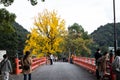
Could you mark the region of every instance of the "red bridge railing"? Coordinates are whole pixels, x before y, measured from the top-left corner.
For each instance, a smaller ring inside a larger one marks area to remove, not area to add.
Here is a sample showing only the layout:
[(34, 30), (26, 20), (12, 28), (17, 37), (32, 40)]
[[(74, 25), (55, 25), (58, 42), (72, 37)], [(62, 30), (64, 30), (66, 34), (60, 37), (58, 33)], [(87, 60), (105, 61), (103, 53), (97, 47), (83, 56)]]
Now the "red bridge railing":
[(80, 57), (74, 57), (73, 60), (74, 63), (81, 66), (94, 73), (95, 73), (96, 69), (95, 63), (95, 59), (93, 58)]
[[(73, 59), (73, 63), (85, 68), (86, 69), (94, 73), (95, 75), (96, 71), (95, 60), (95, 58), (81, 57), (74, 57)], [(106, 70), (107, 68), (109, 72), (109, 75), (107, 74), (104, 75), (104, 77), (107, 77), (111, 80), (115, 80), (116, 76), (115, 78), (115, 75), (112, 70), (110, 63), (111, 63), (111, 58), (109, 62), (108, 60), (106, 64), (107, 64)]]
[[(44, 57), (40, 58), (33, 58), (32, 61), (32, 70), (33, 70), (43, 64), (46, 64), (46, 58)], [(15, 74), (20, 74), (22, 71), (22, 69), (21, 66), (22, 68), (21, 63), (21, 59), (20, 61), (17, 57), (15, 60), (16, 67), (15, 68)]]

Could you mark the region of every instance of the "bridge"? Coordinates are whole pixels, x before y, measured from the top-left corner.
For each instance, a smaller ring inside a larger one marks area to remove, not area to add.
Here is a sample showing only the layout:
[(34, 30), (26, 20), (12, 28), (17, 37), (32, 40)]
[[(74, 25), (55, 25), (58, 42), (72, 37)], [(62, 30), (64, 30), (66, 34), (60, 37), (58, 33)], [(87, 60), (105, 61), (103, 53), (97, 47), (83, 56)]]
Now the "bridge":
[[(96, 80), (96, 79), (95, 75), (94, 75), (85, 69), (77, 65), (71, 64), (67, 62), (54, 62), (54, 63), (53, 65), (45, 64), (41, 66), (40, 66), (33, 70), (32, 75), (32, 80)], [(23, 80), (23, 75), (21, 74), (17, 75), (11, 75), (11, 78), (14, 80)]]
[[(43, 58), (35, 58), (33, 59), (32, 68), (33, 69), (32, 76), (32, 80), (96, 80), (95, 72), (96, 72), (95, 60), (94, 58), (80, 57), (75, 57), (73, 58), (73, 62), (74, 64), (69, 63), (71, 62), (55, 62), (53, 63), (55, 64), (51, 65), (47, 63), (46, 64), (47, 60), (44, 56)], [(20, 68), (21, 66), (20, 61), (17, 57), (15, 60), (16, 67), (15, 68), (15, 74), (10, 75), (11, 80), (19, 80), (23, 79), (22, 69)], [(111, 66), (109, 65), (107, 65), (107, 67), (109, 75), (104, 75), (104, 80), (115, 80), (114, 76), (111, 72)], [(110, 62), (109, 60), (108, 62)]]

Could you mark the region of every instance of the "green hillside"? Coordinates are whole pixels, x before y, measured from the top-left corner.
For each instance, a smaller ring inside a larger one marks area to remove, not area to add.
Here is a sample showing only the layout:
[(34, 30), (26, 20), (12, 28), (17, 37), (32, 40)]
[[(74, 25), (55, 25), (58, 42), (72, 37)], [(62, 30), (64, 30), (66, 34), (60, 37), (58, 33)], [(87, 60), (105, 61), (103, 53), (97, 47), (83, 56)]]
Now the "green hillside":
[[(112, 23), (108, 23), (108, 24), (101, 26), (96, 30), (92, 33), (91, 32), (91, 36), (96, 44), (98, 44), (99, 47), (107, 47), (114, 46), (114, 24)], [(116, 23), (116, 27), (117, 37), (117, 45), (120, 46), (120, 23)]]
[(27, 36), (27, 35), (29, 32), (16, 22), (14, 22), (12, 28), (13, 26), (14, 32), (6, 33), (4, 33), (0, 32), (0, 50), (7, 50), (8, 55), (9, 54), (16, 55), (13, 53), (22, 53), (25, 43)]

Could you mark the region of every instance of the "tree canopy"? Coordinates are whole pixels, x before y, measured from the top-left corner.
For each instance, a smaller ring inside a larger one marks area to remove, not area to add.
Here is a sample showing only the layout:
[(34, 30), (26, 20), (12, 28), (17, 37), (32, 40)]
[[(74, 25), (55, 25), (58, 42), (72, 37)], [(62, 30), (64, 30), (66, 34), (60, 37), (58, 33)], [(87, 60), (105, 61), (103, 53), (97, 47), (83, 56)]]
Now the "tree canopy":
[[(6, 7), (10, 6), (10, 4), (11, 6), (14, 1), (15, 0), (0, 0), (0, 4), (2, 4)], [(33, 6), (37, 4), (39, 2), (36, 0), (27, 0), (30, 1), (31, 5), (33, 5)], [(41, 0), (43, 2), (46, 0)], [(21, 0), (21, 1), (22, 1), (23, 0)]]
[(40, 12), (36, 18), (35, 16), (35, 20), (34, 23), (35, 27), (33, 28), (31, 32), (28, 36), (28, 40), (26, 42), (27, 45), (26, 45), (24, 50), (26, 51), (27, 50), (31, 50), (33, 54), (39, 55), (52, 53), (53, 54), (57, 52), (61, 52), (62, 50), (60, 46), (61, 42), (63, 42), (63, 37), (65, 33), (65, 21), (59, 17), (55, 11), (53, 11), (49, 12), (48, 10), (44, 10), (41, 14)]
[(65, 39), (66, 43), (65, 45), (66, 45), (67, 50), (65, 51), (68, 51), (72, 54), (84, 56), (86, 56), (91, 53), (89, 47), (89, 46), (92, 42), (92, 39), (91, 41), (90, 37), (87, 32), (85, 32), (81, 25), (80, 25), (76, 23), (74, 23), (74, 24), (68, 27), (68, 34)]
[(4, 50), (11, 48), (12, 49), (16, 49), (16, 44), (13, 43), (17, 41), (16, 40), (15, 37), (16, 39), (16, 34), (14, 33), (15, 31), (13, 27), (13, 23), (15, 20), (15, 16), (16, 18), (15, 14), (11, 13), (9, 13), (6, 9), (2, 8), (1, 10), (0, 8), (0, 49), (6, 49)]
[(3, 9), (0, 9), (0, 32), (3, 33), (13, 32), (14, 30), (12, 26), (12, 25), (15, 21), (16, 15), (12, 13), (9, 13), (5, 8), (1, 8)]
[(26, 36), (28, 33), (29, 32), (22, 27), (22, 26), (15, 22), (16, 15), (12, 13), (11, 13), (5, 9), (3, 8), (1, 9), (0, 10), (0, 50), (7, 50), (7, 53), (11, 55), (9, 56), (14, 55), (16, 54), (14, 53), (18, 53), (15, 51), (19, 51), (21, 52), (23, 51), (24, 43), (25, 45)]

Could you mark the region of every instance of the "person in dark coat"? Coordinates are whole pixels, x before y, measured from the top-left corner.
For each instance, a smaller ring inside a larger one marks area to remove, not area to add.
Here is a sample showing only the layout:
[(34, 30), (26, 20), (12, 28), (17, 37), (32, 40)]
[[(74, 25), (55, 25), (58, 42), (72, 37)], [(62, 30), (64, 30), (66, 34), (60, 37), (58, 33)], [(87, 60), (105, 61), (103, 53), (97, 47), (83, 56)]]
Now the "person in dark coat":
[(101, 50), (99, 49), (98, 48), (94, 55), (95, 59), (96, 69), (96, 76), (98, 80), (100, 77), (99, 73), (100, 69), (99, 71), (100, 67), (100, 62), (98, 62), (98, 59), (102, 57)]

